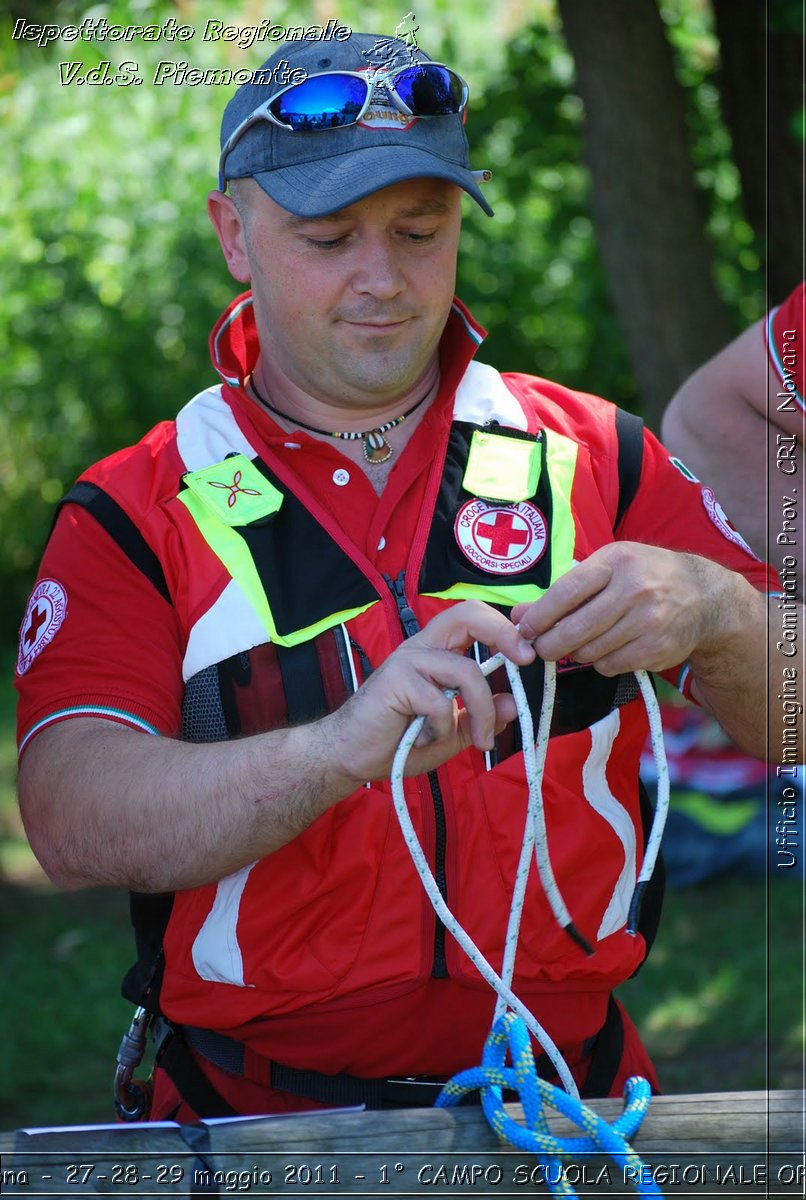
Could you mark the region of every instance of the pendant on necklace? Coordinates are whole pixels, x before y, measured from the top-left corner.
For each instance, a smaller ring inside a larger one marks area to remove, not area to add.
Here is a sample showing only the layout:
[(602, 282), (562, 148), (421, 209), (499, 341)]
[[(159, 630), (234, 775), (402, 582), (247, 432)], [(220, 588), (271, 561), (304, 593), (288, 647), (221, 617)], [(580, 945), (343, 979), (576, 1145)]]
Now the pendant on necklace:
[(393, 450), (379, 428), (367, 432), (363, 437), (363, 452), (366, 461), (372, 465), (383, 463), (391, 457)]

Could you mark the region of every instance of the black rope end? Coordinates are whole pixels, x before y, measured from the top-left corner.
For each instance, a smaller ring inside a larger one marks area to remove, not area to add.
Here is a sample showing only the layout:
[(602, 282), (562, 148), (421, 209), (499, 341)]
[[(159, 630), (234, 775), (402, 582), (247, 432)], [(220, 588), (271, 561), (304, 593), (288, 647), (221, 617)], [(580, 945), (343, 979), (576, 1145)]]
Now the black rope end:
[(648, 881), (638, 882), (635, 888), (630, 904), (627, 923), (627, 933), (634, 937), (636, 933), (639, 919), (645, 890)]
[(593, 956), (595, 952), (594, 948), (582, 934), (577, 929), (572, 921), (563, 927), (565, 931), (580, 948), (585, 952), (588, 957)]

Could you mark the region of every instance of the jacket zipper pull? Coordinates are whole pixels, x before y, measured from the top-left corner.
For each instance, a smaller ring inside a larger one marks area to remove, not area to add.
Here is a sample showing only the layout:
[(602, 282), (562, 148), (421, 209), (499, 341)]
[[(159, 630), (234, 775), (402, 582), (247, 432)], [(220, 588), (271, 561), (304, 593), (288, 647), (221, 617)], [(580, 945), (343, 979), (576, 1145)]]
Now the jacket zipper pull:
[(383, 576), (395, 600), (401, 625), (407, 638), (412, 636), (421, 630), (416, 616), (408, 603), (405, 592), (405, 574), (402, 570), (394, 581), (388, 574)]

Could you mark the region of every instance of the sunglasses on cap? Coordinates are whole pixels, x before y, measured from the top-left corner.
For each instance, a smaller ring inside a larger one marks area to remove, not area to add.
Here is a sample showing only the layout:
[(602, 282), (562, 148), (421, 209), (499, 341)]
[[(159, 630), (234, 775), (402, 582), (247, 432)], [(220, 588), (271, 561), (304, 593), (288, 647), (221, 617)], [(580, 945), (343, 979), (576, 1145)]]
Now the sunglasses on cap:
[(348, 127), (359, 122), (369, 107), (374, 92), (379, 89), (385, 91), (399, 111), (411, 117), (430, 117), (459, 114), (465, 109), (468, 99), (468, 86), (460, 76), (443, 64), (422, 61), (396, 70), (381, 68), (365, 72), (328, 71), (310, 75), (303, 82), (289, 85), (257, 108), (234, 130), (222, 148), (219, 163), (219, 189), (225, 190), (224, 168), (227, 157), (243, 134), (257, 122), (265, 120), (291, 132), (316, 132)]

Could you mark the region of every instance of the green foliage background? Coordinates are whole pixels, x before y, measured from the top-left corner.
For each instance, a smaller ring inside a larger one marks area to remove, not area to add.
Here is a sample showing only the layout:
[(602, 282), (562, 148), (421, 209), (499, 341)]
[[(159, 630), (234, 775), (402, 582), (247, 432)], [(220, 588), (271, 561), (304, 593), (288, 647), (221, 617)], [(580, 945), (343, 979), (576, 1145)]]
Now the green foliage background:
[[(229, 279), (204, 211), (204, 195), (215, 184), (217, 127), (230, 87), (152, 85), (154, 69), (160, 58), (189, 59), (191, 66), (256, 66), (265, 50), (199, 40), (206, 20), (223, 14), (206, 0), (188, 0), (180, 6), (133, 0), (86, 9), (74, 4), (49, 5), (46, 20), (65, 25), (90, 13), (120, 24), (160, 21), (172, 14), (198, 31), (191, 42), (63, 43), (45, 48), (11, 39), (11, 19), (0, 31), (0, 151), (9, 167), (0, 197), (0, 388), (0, 525), (4, 529), (0, 570), (0, 611), (5, 637), (13, 636), (51, 519), (53, 506), (85, 464), (137, 438), (156, 421), (169, 416), (212, 379), (206, 344), (208, 329), (238, 287)], [(493, 9), (480, 0), (463, 3), (461, 22), (446, 0), (417, 0), (418, 40), (432, 55), (457, 64), (472, 86), (469, 132), (475, 165), (493, 168), (489, 194), (497, 216), (491, 221), (468, 202), (458, 290), (492, 334), (481, 355), (496, 366), (542, 373), (637, 408), (634, 382), (597, 254), (581, 147), (581, 105), (573, 90), (573, 66), (552, 0), (533, 0), (527, 15), (515, 1)], [(662, 0), (689, 106), (692, 152), (715, 249), (718, 284), (740, 327), (760, 315), (763, 302), (759, 250), (740, 211), (738, 178), (719, 114), (716, 47), (706, 0)], [(82, 58), (88, 69), (106, 58), (137, 61), (145, 83), (127, 87), (60, 86), (58, 62)], [(368, 6), (342, 2), (337, 17), (350, 26), (391, 33), (406, 12), (392, 1)], [(324, 22), (334, 10), (300, 3), (270, 6), (276, 23)], [(227, 22), (256, 25), (267, 11), (253, 0), (226, 9)]]

